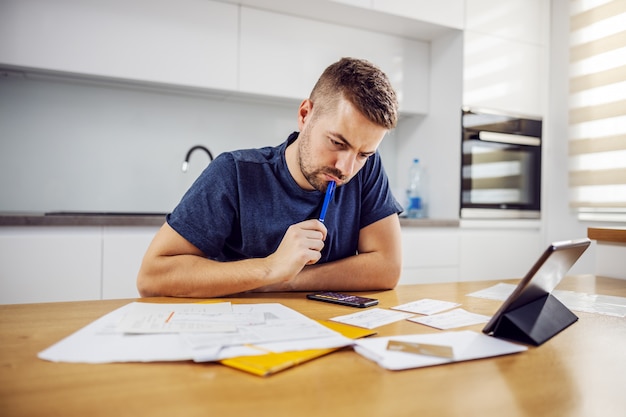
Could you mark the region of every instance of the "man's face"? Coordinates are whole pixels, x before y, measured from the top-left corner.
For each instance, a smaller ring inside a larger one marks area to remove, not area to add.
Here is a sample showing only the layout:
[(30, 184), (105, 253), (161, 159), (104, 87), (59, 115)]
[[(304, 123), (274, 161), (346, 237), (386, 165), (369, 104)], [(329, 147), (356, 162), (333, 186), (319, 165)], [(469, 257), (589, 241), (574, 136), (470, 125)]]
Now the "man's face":
[(348, 101), (341, 99), (335, 111), (329, 111), (322, 115), (313, 117), (314, 107), (310, 101), (303, 102), (300, 109), (299, 118), (300, 135), (295, 144), (298, 148), (297, 158), (301, 173), (308, 184), (299, 184), (305, 188), (313, 188), (325, 192), (329, 181), (335, 181), (339, 187), (351, 180), (365, 164), (368, 158), (374, 154), (385, 134), (387, 129), (370, 121), (357, 110)]

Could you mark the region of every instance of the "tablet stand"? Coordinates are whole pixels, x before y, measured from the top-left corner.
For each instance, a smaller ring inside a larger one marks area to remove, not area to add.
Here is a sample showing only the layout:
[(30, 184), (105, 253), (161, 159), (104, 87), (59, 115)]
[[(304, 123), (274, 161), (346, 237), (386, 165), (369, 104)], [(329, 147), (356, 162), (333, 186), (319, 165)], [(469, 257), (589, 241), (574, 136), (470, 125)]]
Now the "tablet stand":
[(501, 318), (496, 325), (492, 336), (516, 341), (537, 346), (542, 344), (578, 320), (578, 317), (575, 315), (557, 299), (549, 293), (541, 297), (520, 307), (514, 309), (503, 314)]

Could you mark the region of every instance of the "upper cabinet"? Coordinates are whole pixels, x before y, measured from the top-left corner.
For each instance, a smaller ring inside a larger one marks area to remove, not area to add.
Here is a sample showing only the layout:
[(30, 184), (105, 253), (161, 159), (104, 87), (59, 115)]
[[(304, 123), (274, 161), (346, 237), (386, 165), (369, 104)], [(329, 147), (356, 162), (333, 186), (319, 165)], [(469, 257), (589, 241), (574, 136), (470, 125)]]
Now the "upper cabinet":
[(548, 64), (548, 41), (549, 3), (542, 0), (467, 0), (464, 39), (464, 88), (463, 101), (466, 106), (488, 108), (515, 113), (539, 116), (544, 115), (547, 99), (546, 81)]
[(524, 42), (536, 45), (547, 45), (547, 41), (549, 18), (548, 12), (549, 2), (542, 0), (509, 0), (505, 1), (487, 0), (466, 0), (466, 19), (465, 26), (466, 30), (517, 42)]
[[(260, 1), (249, 8), (245, 2), (225, 2), (205, 0), (111, 0), (103, 2), (96, 0), (6, 0), (0, 4), (0, 66), (17, 69), (31, 70), (197, 89), (227, 94), (240, 93), (301, 100), (307, 97), (317, 78), (326, 66), (345, 55), (369, 59), (387, 72), (399, 94), (400, 108), (403, 113), (424, 114), (428, 112), (429, 72), (429, 42), (416, 40), (411, 32), (406, 36), (391, 33), (384, 29), (395, 28), (394, 22), (416, 22), (407, 18), (394, 17), (389, 21), (391, 15), (328, 1), (313, 4), (302, 1)], [(304, 13), (309, 7), (319, 13), (338, 11), (316, 18)], [(289, 12), (293, 7), (307, 9), (295, 14)], [(387, 19), (380, 31), (373, 22), (383, 22)], [(427, 28), (443, 29), (438, 25), (426, 24)]]
[(237, 82), (238, 6), (212, 1), (182, 0), (175, 2), (168, 0), (54, 0), (4, 0), (0, 6), (0, 64), (70, 73), (183, 86), (235, 90)]
[(428, 110), (429, 72), (429, 43), (390, 35), (244, 7), (241, 11), (240, 66), (240, 90), (244, 92), (302, 100), (308, 96), (317, 79), (327, 65), (345, 56), (364, 58), (377, 64), (387, 73), (398, 94), (401, 112), (426, 114)]
[(462, 29), (464, 24), (464, 10), (465, 0), (439, 0), (435, 1), (429, 0), (372, 0), (372, 8), (375, 10), (411, 18), (417, 20), (433, 23), (457, 29)]

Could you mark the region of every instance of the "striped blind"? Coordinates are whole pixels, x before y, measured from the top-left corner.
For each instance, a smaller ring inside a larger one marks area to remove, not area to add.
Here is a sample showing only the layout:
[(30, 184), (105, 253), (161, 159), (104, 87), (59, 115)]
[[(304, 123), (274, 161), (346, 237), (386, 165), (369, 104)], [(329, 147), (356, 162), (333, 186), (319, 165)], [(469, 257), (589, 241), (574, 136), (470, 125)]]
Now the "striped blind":
[(569, 170), (570, 206), (577, 210), (581, 219), (626, 221), (626, 0), (572, 0), (570, 4), (570, 77), (569, 112)]

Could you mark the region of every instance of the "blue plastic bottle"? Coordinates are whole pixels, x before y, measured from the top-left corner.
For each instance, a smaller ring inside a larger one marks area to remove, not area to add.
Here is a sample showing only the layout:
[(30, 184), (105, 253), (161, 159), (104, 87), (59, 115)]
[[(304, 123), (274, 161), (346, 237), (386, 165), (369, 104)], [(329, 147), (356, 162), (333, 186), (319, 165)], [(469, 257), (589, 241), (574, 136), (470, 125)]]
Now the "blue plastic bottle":
[(418, 158), (415, 157), (409, 171), (409, 186), (407, 192), (408, 199), (407, 218), (421, 218), (425, 217), (424, 203), (423, 198), (423, 181), (422, 168)]

